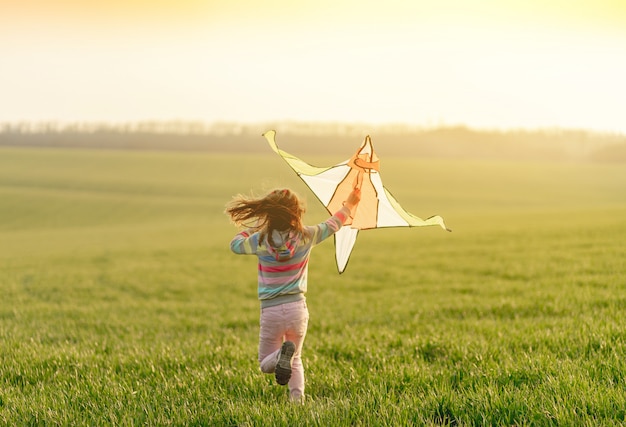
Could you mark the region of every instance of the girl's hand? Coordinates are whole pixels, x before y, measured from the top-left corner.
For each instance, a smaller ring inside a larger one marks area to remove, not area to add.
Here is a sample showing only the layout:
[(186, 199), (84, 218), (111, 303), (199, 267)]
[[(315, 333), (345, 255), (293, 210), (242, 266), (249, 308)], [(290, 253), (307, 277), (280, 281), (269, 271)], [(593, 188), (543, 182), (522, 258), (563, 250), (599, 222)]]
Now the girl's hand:
[(348, 198), (345, 203), (346, 208), (347, 207), (353, 212), (355, 207), (357, 206), (360, 201), (361, 197), (361, 190), (358, 188), (354, 188), (353, 190), (348, 197)]

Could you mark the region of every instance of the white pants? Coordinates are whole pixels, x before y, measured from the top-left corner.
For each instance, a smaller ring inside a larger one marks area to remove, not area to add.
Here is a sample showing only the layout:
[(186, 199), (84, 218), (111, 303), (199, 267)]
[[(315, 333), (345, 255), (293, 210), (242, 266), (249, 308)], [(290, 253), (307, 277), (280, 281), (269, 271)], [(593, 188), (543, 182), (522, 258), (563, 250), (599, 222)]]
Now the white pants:
[(292, 363), (292, 376), (288, 383), (291, 400), (303, 399), (305, 386), (304, 373), (301, 357), (301, 353), (308, 326), (309, 315), (306, 302), (304, 300), (261, 309), (258, 359), (263, 373), (274, 373), (281, 346), (284, 341), (292, 341), (296, 347)]

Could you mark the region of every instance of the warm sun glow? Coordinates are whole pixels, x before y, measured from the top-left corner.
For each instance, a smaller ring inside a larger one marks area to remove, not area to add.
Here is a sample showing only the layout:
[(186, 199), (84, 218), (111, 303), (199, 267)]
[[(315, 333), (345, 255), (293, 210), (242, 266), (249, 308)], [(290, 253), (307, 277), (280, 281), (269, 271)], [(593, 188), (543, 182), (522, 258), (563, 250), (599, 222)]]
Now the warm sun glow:
[(160, 1), (136, 0), (99, 2), (38, 0), (26, 2), (1, 2), (0, 43), (3, 65), (0, 69), (0, 122), (27, 120), (89, 121), (182, 120), (220, 121), (317, 120), (383, 123), (400, 122), (425, 125), (460, 124), (483, 128), (560, 127), (626, 132), (626, 84), (626, 4), (621, 1), (441, 1), (404, 1), (368, 2), (349, 0), (306, 2), (278, 1)]

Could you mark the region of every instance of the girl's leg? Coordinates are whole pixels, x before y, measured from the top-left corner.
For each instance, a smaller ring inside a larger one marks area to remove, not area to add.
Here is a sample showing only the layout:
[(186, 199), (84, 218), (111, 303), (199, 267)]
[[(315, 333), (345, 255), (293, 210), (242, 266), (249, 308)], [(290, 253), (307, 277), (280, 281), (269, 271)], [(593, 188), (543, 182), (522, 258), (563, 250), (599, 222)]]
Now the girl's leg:
[(301, 355), (302, 349), (307, 330), (309, 317), (306, 301), (300, 301), (263, 309), (261, 313), (258, 358), (262, 372), (270, 374), (275, 371), (283, 340), (292, 341), (295, 346), (294, 356), (292, 362), (292, 374), (288, 383), (291, 400), (300, 401), (304, 396), (305, 381)]
[(281, 306), (275, 306), (262, 309), (260, 319), (259, 347), (258, 352), (258, 359), (260, 363), (261, 371), (269, 374), (274, 372), (277, 361), (278, 354), (282, 344), (286, 326), (282, 312)]
[(290, 399), (297, 401), (302, 400), (304, 396), (305, 382), (304, 370), (301, 357), (302, 349), (307, 330), (309, 317), (307, 306), (305, 301), (300, 301), (289, 306), (288, 311), (288, 327), (285, 334), (285, 340), (294, 342), (296, 348), (292, 362), (292, 375), (288, 385), (290, 392)]

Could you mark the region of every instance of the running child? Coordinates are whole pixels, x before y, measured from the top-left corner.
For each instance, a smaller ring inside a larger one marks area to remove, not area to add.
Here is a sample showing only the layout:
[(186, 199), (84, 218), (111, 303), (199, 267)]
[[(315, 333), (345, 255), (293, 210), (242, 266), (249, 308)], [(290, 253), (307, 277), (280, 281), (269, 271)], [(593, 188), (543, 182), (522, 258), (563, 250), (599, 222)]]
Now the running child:
[(237, 226), (250, 227), (236, 234), (229, 245), (235, 254), (257, 255), (258, 259), (258, 296), (261, 307), (258, 358), (262, 372), (269, 374), (274, 373), (277, 383), (281, 385), (288, 384), (291, 401), (302, 402), (304, 398), (305, 381), (301, 353), (308, 326), (309, 315), (306, 301), (308, 262), (312, 248), (338, 231), (349, 217), (353, 215), (360, 200), (360, 190), (355, 188), (339, 211), (323, 222), (314, 226), (302, 225), (302, 216), (305, 210), (303, 203), (295, 193), (288, 189), (275, 190), (260, 198), (251, 198), (239, 195), (228, 204), (225, 212)]

